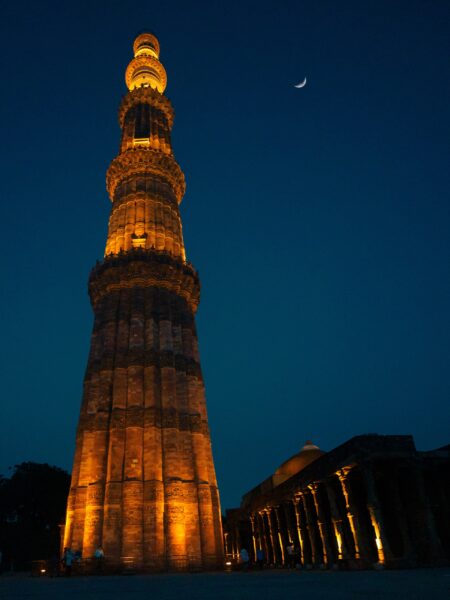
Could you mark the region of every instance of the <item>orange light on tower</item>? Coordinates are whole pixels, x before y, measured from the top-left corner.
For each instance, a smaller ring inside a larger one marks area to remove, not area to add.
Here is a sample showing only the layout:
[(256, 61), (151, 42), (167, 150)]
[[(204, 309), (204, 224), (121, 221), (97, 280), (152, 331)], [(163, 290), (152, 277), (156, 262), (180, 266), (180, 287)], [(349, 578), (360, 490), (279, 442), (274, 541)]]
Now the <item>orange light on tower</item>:
[(112, 203), (104, 260), (92, 270), (89, 282), (89, 291), (95, 317), (79, 421), (63, 545), (90, 557), (99, 545), (103, 546), (107, 563), (153, 570), (213, 567), (223, 565), (222, 531), (219, 498), (212, 455), (195, 323), (200, 291), (199, 276), (186, 259), (179, 208), (185, 189), (184, 175), (174, 157), (170, 137), (174, 116), (170, 101), (163, 95), (167, 82), (166, 72), (159, 59), (159, 42), (153, 34), (143, 32), (134, 42), (134, 56), (126, 69), (125, 78), (128, 89), (119, 109), (119, 121), (122, 132), (120, 150), (107, 171), (107, 189)]

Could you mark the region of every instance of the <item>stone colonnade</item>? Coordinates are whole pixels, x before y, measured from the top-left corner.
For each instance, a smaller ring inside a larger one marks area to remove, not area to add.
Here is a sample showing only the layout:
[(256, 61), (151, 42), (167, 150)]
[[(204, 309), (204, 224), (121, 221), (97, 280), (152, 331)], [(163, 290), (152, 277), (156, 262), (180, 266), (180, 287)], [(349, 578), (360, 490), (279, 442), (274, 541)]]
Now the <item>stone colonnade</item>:
[(266, 564), (276, 566), (294, 566), (306, 568), (348, 568), (352, 569), (387, 566), (397, 567), (427, 564), (444, 564), (450, 557), (450, 527), (448, 511), (444, 511), (432, 500), (438, 498), (448, 506), (448, 490), (436, 476), (432, 483), (424, 474), (418, 462), (389, 461), (389, 469), (386, 462), (366, 462), (338, 469), (331, 475), (320, 480), (277, 487), (271, 493), (252, 499), (249, 506), (232, 512), (226, 526), (226, 551), (229, 558), (238, 560), (240, 548), (246, 547), (252, 560), (256, 561), (256, 550), (263, 549)]
[(82, 553), (83, 558), (91, 558), (98, 547), (102, 545), (108, 565), (148, 570), (218, 568), (223, 562), (221, 512), (207, 417), (205, 393), (198, 348), (195, 318), (200, 296), (200, 283), (196, 271), (186, 260), (179, 207), (185, 190), (184, 174), (173, 156), (170, 139), (174, 115), (171, 103), (163, 94), (167, 80), (165, 69), (159, 61), (159, 42), (151, 33), (141, 33), (133, 44), (134, 55), (126, 70), (127, 93), (119, 108), (119, 121), (122, 131), (121, 150), (107, 169), (106, 184), (112, 204), (104, 260), (91, 270), (89, 292), (95, 317), (76, 439), (76, 446), (64, 534), (64, 545)]

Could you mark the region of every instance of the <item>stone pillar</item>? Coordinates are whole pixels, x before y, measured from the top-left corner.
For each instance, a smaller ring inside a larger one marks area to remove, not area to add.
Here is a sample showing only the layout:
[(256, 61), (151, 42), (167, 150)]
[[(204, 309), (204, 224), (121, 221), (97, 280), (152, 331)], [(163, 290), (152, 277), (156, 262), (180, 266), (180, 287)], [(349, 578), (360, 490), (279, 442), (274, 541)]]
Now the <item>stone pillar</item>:
[(344, 468), (337, 472), (338, 479), (341, 485), (342, 492), (345, 499), (345, 504), (346, 512), (355, 548), (355, 559), (360, 559), (361, 557), (360, 547), (362, 539), (362, 535), (357, 518), (355, 509), (350, 497), (351, 491), (348, 479), (349, 468)]
[(345, 536), (342, 518), (337, 503), (334, 490), (331, 484), (331, 482), (325, 481), (325, 489), (329, 500), (333, 526), (338, 552), (338, 560), (344, 560), (349, 558), (349, 551), (345, 540)]
[(270, 510), (271, 509), (267, 508), (263, 510), (263, 518), (265, 526), (266, 538), (268, 546), (268, 562), (275, 564), (276, 562), (276, 555), (273, 535), (273, 531), (272, 526), (270, 520)]
[(363, 466), (362, 471), (366, 487), (368, 504), (367, 505), (371, 521), (375, 534), (375, 542), (377, 547), (378, 559), (379, 563), (383, 564), (387, 561), (392, 561), (394, 558), (390, 548), (384, 519), (380, 503), (378, 497), (371, 463), (367, 463)]
[(422, 470), (417, 464), (410, 471), (412, 477), (415, 490), (414, 496), (415, 500), (413, 503), (417, 517), (418, 525), (417, 529), (422, 546), (426, 549), (427, 558), (423, 563), (435, 564), (444, 558), (444, 554), (441, 542), (438, 535), (435, 521), (424, 482)]
[(282, 506), (287, 526), (288, 541), (295, 545), (298, 540), (297, 532), (295, 525), (292, 521), (292, 515), (289, 509), (290, 502), (288, 503), (284, 502)]
[(236, 525), (235, 529), (234, 542), (234, 555), (237, 560), (239, 561), (241, 544), (239, 528)]
[(229, 538), (229, 533), (225, 531), (224, 532), (224, 548), (225, 556), (228, 560), (228, 556), (233, 553), (231, 551), (230, 553)]
[(277, 506), (273, 508), (274, 517), (275, 517), (277, 539), (280, 550), (281, 562), (284, 566), (286, 564), (285, 553), (283, 534), (282, 531), (279, 511), (281, 507)]
[(334, 561), (334, 549), (332, 545), (323, 508), (320, 501), (319, 494), (319, 487), (317, 483), (315, 483), (308, 486), (311, 492), (316, 512), (320, 536), (322, 544), (324, 564), (332, 565)]
[(270, 536), (273, 552), (275, 565), (280, 563), (281, 554), (279, 548), (279, 541), (276, 520), (274, 507), (270, 507), (267, 513), (267, 517), (269, 526)]
[(249, 518), (251, 527), (252, 541), (253, 558), (253, 562), (257, 561), (256, 560), (256, 552), (257, 548), (256, 541), (255, 517), (252, 513)]
[(313, 564), (320, 564), (322, 561), (322, 551), (321, 544), (320, 540), (316, 534), (315, 526), (316, 522), (315, 515), (311, 506), (310, 505), (310, 498), (308, 498), (308, 493), (305, 489), (301, 494), (300, 497), (302, 501), (307, 523), (307, 528), (311, 545), (312, 556), (312, 560)]
[(260, 520), (260, 517), (258, 512), (256, 512), (252, 514), (254, 521), (255, 530), (256, 534), (256, 543), (257, 549), (259, 548), (263, 549), (263, 543)]
[(304, 536), (302, 529), (301, 517), (300, 512), (299, 504), (301, 500), (299, 496), (294, 496), (293, 500), (293, 504), (295, 513), (296, 522), (297, 536), (300, 548), (300, 560), (303, 567), (306, 563), (305, 551)]
[(262, 548), (264, 551), (266, 563), (270, 563), (269, 546), (264, 519), (264, 512), (259, 510), (258, 515), (258, 519), (261, 537), (262, 543)]

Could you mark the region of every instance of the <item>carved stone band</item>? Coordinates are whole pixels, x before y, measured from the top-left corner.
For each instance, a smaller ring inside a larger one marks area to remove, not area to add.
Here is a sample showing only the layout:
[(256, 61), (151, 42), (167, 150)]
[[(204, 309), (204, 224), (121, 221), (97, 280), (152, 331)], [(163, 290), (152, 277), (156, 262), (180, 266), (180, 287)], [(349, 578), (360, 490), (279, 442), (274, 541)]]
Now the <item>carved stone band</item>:
[(200, 298), (200, 285), (198, 276), (195, 270), (189, 265), (173, 259), (168, 254), (149, 251), (143, 251), (109, 256), (92, 270), (89, 281), (89, 292), (94, 309), (98, 302), (108, 293), (120, 289), (143, 287), (155, 287), (164, 288), (178, 295), (186, 300), (194, 314), (197, 310)]
[(160, 110), (165, 114), (170, 129), (172, 128), (174, 119), (174, 110), (168, 98), (161, 94), (157, 91), (149, 87), (141, 87), (131, 91), (123, 97), (119, 110), (118, 117), (121, 130), (123, 127), (126, 114), (135, 105), (143, 103), (151, 105), (151, 106)]
[(185, 180), (183, 172), (173, 157), (156, 150), (149, 148), (143, 149), (130, 149), (117, 156), (111, 163), (108, 169), (106, 179), (106, 185), (108, 193), (112, 201), (114, 201), (114, 193), (118, 185), (125, 179), (133, 175), (146, 174), (152, 174), (167, 181), (172, 188), (176, 196), (178, 203), (180, 203), (185, 192)]

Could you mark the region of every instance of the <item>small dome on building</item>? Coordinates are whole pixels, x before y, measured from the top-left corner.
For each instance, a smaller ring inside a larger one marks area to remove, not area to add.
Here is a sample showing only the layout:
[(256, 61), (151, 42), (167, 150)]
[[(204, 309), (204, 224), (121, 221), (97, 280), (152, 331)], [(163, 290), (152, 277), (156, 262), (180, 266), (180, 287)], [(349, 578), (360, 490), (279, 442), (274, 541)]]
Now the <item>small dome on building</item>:
[(319, 457), (325, 453), (317, 446), (312, 443), (312, 441), (308, 440), (299, 452), (280, 465), (280, 466), (275, 472), (273, 478), (274, 486), (277, 486), (294, 475), (299, 472)]

